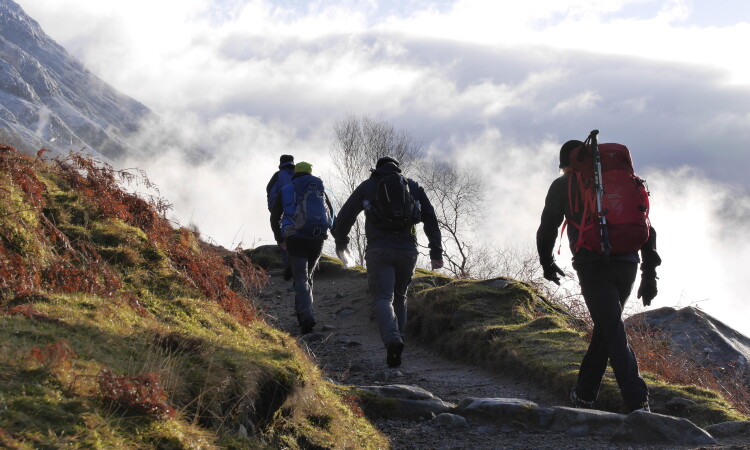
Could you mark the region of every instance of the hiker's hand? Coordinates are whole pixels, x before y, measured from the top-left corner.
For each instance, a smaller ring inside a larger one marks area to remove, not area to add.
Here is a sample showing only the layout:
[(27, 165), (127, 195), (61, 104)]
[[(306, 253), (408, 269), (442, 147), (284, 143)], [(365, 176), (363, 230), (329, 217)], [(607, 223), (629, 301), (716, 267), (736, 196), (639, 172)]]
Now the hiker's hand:
[(431, 262), (431, 268), (432, 270), (436, 270), (441, 269), (444, 265), (444, 263), (442, 259), (432, 259)]
[(642, 275), (640, 285), (637, 292), (637, 298), (642, 298), (642, 300), (644, 307), (650, 306), (651, 302), (657, 295), (658, 291), (657, 286), (656, 275)]
[(559, 286), (560, 284), (560, 280), (559, 276), (565, 276), (565, 273), (557, 266), (555, 262), (553, 262), (544, 266), (543, 267), (543, 274), (544, 278), (555, 283)]
[(285, 241), (280, 241), (282, 242), (278, 242), (278, 245), (281, 249), (286, 250), (287, 250), (287, 246)]

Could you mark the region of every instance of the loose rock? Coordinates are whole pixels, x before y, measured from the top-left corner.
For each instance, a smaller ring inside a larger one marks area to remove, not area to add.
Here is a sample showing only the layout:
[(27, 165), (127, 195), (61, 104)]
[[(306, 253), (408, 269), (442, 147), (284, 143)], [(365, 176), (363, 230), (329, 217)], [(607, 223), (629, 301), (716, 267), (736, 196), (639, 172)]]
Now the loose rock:
[(441, 413), (432, 419), (431, 423), (437, 426), (444, 427), (455, 430), (462, 429), (468, 429), (469, 425), (467, 421), (464, 417), (457, 415), (449, 413)]

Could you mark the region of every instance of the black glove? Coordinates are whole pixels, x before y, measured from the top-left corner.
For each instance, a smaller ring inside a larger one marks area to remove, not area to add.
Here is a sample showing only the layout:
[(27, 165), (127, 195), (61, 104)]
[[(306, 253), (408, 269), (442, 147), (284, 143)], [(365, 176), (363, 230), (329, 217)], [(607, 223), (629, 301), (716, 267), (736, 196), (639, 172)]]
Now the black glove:
[(565, 276), (565, 273), (558, 267), (554, 261), (553, 262), (543, 265), (543, 274), (544, 278), (555, 283), (559, 286), (560, 284), (560, 279), (558, 275)]
[(348, 240), (336, 239), (335, 242), (335, 248), (336, 252), (343, 252), (348, 249), (348, 244), (349, 244)]
[(652, 300), (656, 297), (658, 292), (657, 285), (657, 278), (655, 273), (649, 274), (643, 273), (641, 277), (641, 281), (637, 293), (637, 298), (642, 298), (642, 300), (644, 307), (650, 306)]

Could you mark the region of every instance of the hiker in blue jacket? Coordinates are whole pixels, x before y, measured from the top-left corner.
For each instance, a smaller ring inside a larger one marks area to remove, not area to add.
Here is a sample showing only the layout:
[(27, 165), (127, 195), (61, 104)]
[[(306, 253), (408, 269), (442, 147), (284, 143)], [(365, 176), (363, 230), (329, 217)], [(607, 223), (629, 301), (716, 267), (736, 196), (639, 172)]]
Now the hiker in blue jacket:
[(294, 173), (289, 184), (281, 188), (271, 208), (271, 226), (276, 240), (281, 248), (287, 251), (295, 290), (295, 310), (302, 334), (311, 333), (316, 323), (313, 304), (313, 275), (321, 255), (324, 241), (333, 222), (334, 211), (321, 179), (312, 175), (312, 165), (306, 162), (299, 162), (294, 167)]
[[(599, 392), (600, 385), (608, 364), (611, 364), (626, 407), (629, 412), (637, 410), (649, 410), (647, 385), (640, 375), (636, 356), (629, 345), (622, 317), (624, 305), (631, 293), (636, 278), (639, 261), (641, 266), (641, 282), (636, 296), (642, 299), (645, 307), (657, 296), (656, 267), (661, 264), (661, 259), (656, 251), (656, 233), (652, 226), (647, 241), (638, 252), (605, 255), (585, 248), (574, 249), (574, 245), (579, 239), (578, 226), (567, 226), (567, 233), (573, 257), (573, 266), (577, 273), (582, 293), (594, 325), (591, 341), (581, 364), (575, 389), (571, 390), (571, 399), (575, 407), (592, 408)], [(582, 212), (576, 179), (570, 167), (571, 152), (583, 146), (583, 141), (571, 140), (563, 145), (560, 152), (560, 168), (564, 173), (552, 183), (547, 194), (536, 238), (539, 257), (544, 273), (544, 278), (559, 285), (564, 272), (555, 263), (553, 254), (559, 228), (566, 219), (572, 224), (582, 224)], [(578, 202), (578, 208), (569, 201), (571, 193)]]
[(378, 159), (371, 176), (356, 188), (340, 210), (332, 234), (335, 239), (337, 253), (346, 251), (349, 243), (348, 235), (360, 212), (365, 211), (365, 231), (367, 242), (365, 257), (369, 286), (373, 296), (375, 315), (377, 319), (382, 340), (386, 348), (386, 360), (389, 367), (399, 367), (404, 346), (404, 329), (407, 317), (407, 291), (415, 270), (418, 254), (415, 224), (420, 220), (424, 223), (424, 230), (429, 242), (431, 267), (436, 270), (443, 266), (443, 254), (440, 231), (433, 207), (423, 189), (412, 179), (403, 178), (408, 185), (408, 192), (421, 211), (421, 218), (412, 221), (402, 230), (389, 229), (372, 209), (374, 205), (380, 204), (378, 191), (382, 180), (393, 174), (400, 174), (399, 162), (390, 156)]
[[(267, 205), (270, 213), (278, 195), (282, 187), (290, 183), (294, 172), (295, 163), (293, 155), (281, 155), (278, 169), (271, 178), (268, 183), (266, 188), (267, 196)], [(288, 268), (288, 255), (287, 251), (279, 246), (282, 265), (284, 267), (287, 279), (289, 279), (291, 273)]]

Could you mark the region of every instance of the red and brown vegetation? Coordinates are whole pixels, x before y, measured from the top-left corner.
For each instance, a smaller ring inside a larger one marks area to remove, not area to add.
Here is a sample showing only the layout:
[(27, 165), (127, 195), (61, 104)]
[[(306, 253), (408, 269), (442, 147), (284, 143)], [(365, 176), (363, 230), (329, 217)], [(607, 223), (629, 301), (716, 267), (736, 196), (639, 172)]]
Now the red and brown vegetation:
[[(0, 146), (0, 412), (0, 446), (14, 448), (94, 447), (99, 448), (191, 448), (288, 446), (300, 439), (326, 448), (345, 441), (349, 447), (383, 447), (384, 440), (372, 426), (348, 408), (291, 338), (259, 320), (253, 297), (265, 284), (268, 276), (242, 251), (231, 251), (205, 244), (196, 232), (175, 225), (165, 217), (171, 207), (141, 172), (118, 171), (79, 152), (49, 160), (24, 156), (10, 147)], [(310, 418), (328, 425), (324, 428), (310, 427)], [(153, 196), (129, 191), (134, 189), (157, 193)], [(250, 431), (245, 436), (236, 433), (240, 427)]]
[[(266, 273), (253, 265), (245, 255), (236, 251), (230, 258), (231, 268), (220, 257), (200, 250), (198, 236), (186, 228), (175, 229), (165, 215), (172, 206), (158, 196), (145, 199), (124, 189), (120, 184), (133, 182), (137, 177), (128, 171), (116, 171), (109, 165), (93, 160), (90, 156), (78, 153), (48, 161), (33, 159), (6, 146), (0, 148), (0, 171), (5, 179), (0, 187), (12, 201), (0, 214), (16, 222), (16, 226), (0, 227), (0, 300), (25, 296), (40, 292), (85, 293), (109, 297), (138, 306), (116, 266), (131, 264), (141, 256), (153, 263), (166, 264), (175, 269), (205, 297), (220, 304), (222, 308), (245, 323), (250, 322), (255, 316), (251, 303), (232, 290), (226, 282), (229, 275), (241, 277), (244, 286), (257, 290), (266, 282)], [(111, 251), (113, 237), (103, 232), (98, 240), (85, 238), (95, 220), (99, 222), (110, 220), (121, 221), (144, 232), (148, 242), (140, 255), (133, 255), (131, 250), (122, 248), (119, 253)], [(154, 188), (143, 173), (137, 179), (147, 188)], [(65, 188), (64, 192), (50, 188), (51, 180)], [(64, 200), (63, 204), (50, 205), (50, 199)], [(162, 253), (166, 260), (158, 258)]]

